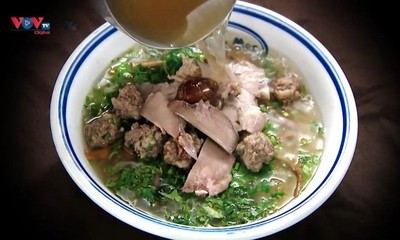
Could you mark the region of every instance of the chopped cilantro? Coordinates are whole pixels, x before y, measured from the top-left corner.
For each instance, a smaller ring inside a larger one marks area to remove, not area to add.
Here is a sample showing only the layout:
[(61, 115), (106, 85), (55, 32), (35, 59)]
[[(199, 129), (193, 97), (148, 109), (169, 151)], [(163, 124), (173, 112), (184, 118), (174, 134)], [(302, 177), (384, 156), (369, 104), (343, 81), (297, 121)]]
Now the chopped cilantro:
[(260, 104), (259, 108), (260, 107), (261, 112), (266, 113), (268, 113), (270, 109), (270, 107), (264, 104)]
[(103, 113), (112, 110), (113, 108), (111, 101), (112, 98), (118, 96), (118, 86), (114, 84), (110, 84), (106, 86), (99, 88), (94, 88), (90, 94), (86, 96), (84, 107), (86, 111), (84, 116), (84, 120), (85, 122), (95, 117), (99, 116)]
[(276, 135), (276, 130), (272, 123), (271, 122), (267, 122), (262, 131), (270, 140), (274, 147), (277, 148), (280, 146), (281, 142), (280, 138)]
[[(168, 75), (174, 75), (182, 65), (182, 61), (183, 57), (195, 58), (201, 61), (204, 61), (204, 55), (200, 52), (195, 51), (194, 48), (181, 48), (163, 52), (160, 57), (164, 62), (162, 65), (154, 67), (146, 67), (140, 64), (133, 67), (127, 58), (137, 57), (141, 55), (139, 51), (135, 50), (131, 50), (126, 54), (124, 58), (120, 58), (118, 63), (115, 64), (111, 67), (109, 72), (108, 83), (102, 87), (94, 88), (91, 93), (88, 94), (84, 105), (86, 111), (85, 116), (85, 121), (98, 116), (107, 111), (111, 111), (113, 108), (111, 101), (112, 97), (117, 97), (119, 89), (127, 85), (128, 83), (138, 85), (147, 82), (155, 84), (169, 81)], [(151, 54), (148, 54), (147, 58), (151, 59)]]
[(309, 152), (302, 150), (300, 151), (299, 152), (299, 160), (303, 174), (303, 181), (307, 181), (310, 179), (314, 172), (316, 168), (319, 164), (320, 160), (320, 156), (316, 154), (310, 154)]

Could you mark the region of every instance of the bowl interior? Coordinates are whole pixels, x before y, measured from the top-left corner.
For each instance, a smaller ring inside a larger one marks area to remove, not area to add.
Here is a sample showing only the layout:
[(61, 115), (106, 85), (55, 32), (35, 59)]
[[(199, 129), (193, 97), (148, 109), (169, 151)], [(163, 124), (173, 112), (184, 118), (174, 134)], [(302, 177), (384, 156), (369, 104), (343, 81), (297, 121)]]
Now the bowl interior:
[(250, 44), (256, 45), (267, 50), (274, 50), (286, 57), (303, 77), (306, 85), (320, 109), (325, 130), (325, 140), (323, 153), (318, 171), (302, 194), (270, 217), (250, 224), (226, 228), (208, 229), (183, 226), (169, 223), (132, 208), (118, 198), (102, 184), (84, 155), (84, 145), (82, 133), (82, 110), (86, 95), (109, 67), (112, 59), (116, 58), (136, 43), (133, 40), (106, 23), (100, 27), (83, 41), (68, 59), (59, 75), (54, 90), (51, 105), (51, 125), (54, 142), (61, 160), (67, 171), (75, 182), (94, 202), (119, 219), (139, 229), (168, 238), (181, 238), (194, 233), (200, 240), (211, 237), (215, 239), (240, 238), (256, 238), (272, 234), (296, 223), (316, 210), (336, 189), (346, 172), (353, 156), (357, 134), (357, 118), (354, 100), (350, 87), (344, 74), (331, 54), (311, 35), (292, 21), (276, 13), (257, 6), (239, 1), (236, 5), (230, 19), (227, 36), (227, 40), (240, 37)]

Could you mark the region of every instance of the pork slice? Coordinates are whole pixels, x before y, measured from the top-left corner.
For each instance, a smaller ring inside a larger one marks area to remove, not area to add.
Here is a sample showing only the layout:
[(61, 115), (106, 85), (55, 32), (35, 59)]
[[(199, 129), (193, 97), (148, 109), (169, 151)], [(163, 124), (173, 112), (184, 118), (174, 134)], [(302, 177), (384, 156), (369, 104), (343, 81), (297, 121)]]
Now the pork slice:
[(230, 95), (225, 101), (224, 107), (222, 108), (222, 112), (229, 118), (235, 128), (239, 131), (244, 130), (250, 133), (261, 132), (266, 122), (266, 117), (261, 111), (257, 104), (255, 97), (245, 89), (241, 89), (240, 94), (236, 96)]
[(231, 122), (225, 114), (220, 110), (214, 107), (208, 105), (201, 101), (195, 104), (190, 104), (186, 102), (178, 100), (174, 100), (176, 101), (172, 101), (167, 105), (170, 109), (212, 139), (226, 151), (231, 154), (236, 147), (239, 139), (238, 133), (233, 126)]
[(197, 195), (205, 195), (214, 196), (224, 191), (228, 188), (229, 184), (232, 179), (231, 170), (235, 160), (234, 156), (228, 153), (212, 140), (208, 137), (200, 151), (199, 157), (189, 173), (185, 183), (182, 189), (185, 192), (193, 192)]
[(227, 117), (231, 122), (236, 131), (239, 132), (244, 129), (240, 126), (239, 119), (239, 110), (237, 106), (228, 101), (225, 101), (225, 102), (222, 109), (221, 110)]
[(240, 82), (240, 88), (244, 89), (253, 95), (257, 98), (266, 99), (264, 100), (269, 100), (270, 96), (269, 95), (269, 89), (268, 84), (270, 80), (265, 76), (265, 70), (256, 66), (248, 61), (242, 60), (240, 61), (236, 61), (229, 65), (233, 74), (236, 76), (236, 80)]
[(242, 89), (240, 94), (237, 96), (239, 111), (239, 121), (242, 128), (251, 133), (262, 131), (262, 130), (266, 123), (266, 117), (261, 111), (254, 96), (251, 93), (244, 89)]
[(189, 155), (195, 159), (197, 159), (197, 152), (192, 139), (187, 136), (184, 129), (186, 122), (172, 111), (168, 107), (168, 101), (165, 95), (158, 91), (149, 95), (141, 110), (140, 114), (149, 121), (159, 128), (160, 128), (162, 132), (168, 134), (178, 141), (181, 146)]
[(183, 148), (188, 155), (197, 160), (198, 148), (196, 148), (195, 143), (192, 136), (184, 131), (181, 131), (181, 132), (177, 139), (178, 144)]
[(138, 90), (141, 94), (142, 97), (145, 101), (151, 93), (161, 92), (168, 100), (172, 100), (175, 99), (180, 82), (175, 81), (171, 83), (166, 82), (162, 83), (154, 84), (146, 82), (143, 83), (138, 86)]
[(264, 127), (267, 121), (265, 116), (261, 111), (259, 107), (255, 106), (248, 106), (247, 108), (241, 109), (239, 116), (239, 121), (242, 128), (243, 129), (250, 133), (255, 133), (263, 130)]
[(164, 95), (160, 92), (156, 92), (150, 94), (147, 98), (140, 112), (141, 115), (149, 121), (151, 122), (159, 128), (160, 128), (163, 133), (167, 133), (173, 137), (173, 138), (177, 138), (184, 127), (184, 121), (167, 107), (169, 102)]

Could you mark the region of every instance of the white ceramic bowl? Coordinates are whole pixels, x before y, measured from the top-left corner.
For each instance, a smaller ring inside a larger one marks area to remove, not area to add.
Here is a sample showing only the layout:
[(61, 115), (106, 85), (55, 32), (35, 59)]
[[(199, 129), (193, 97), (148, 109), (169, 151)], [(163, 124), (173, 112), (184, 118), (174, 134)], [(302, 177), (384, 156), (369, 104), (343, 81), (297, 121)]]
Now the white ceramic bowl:
[(262, 47), (274, 49), (285, 56), (296, 65), (297, 69), (304, 77), (305, 83), (320, 108), (325, 129), (325, 146), (318, 170), (306, 189), (296, 198), (276, 213), (265, 219), (244, 225), (222, 228), (199, 228), (179, 225), (161, 220), (127, 205), (106, 188), (96, 175), (84, 155), (84, 143), (82, 135), (82, 109), (85, 97), (96, 81), (104, 72), (112, 60), (133, 45), (135, 42), (106, 23), (91, 34), (79, 45), (66, 62), (59, 75), (52, 96), (50, 117), (52, 134), (57, 151), (62, 162), (68, 173), (85, 194), (97, 204), (118, 219), (136, 228), (162, 237), (174, 239), (236, 239), (252, 239), (270, 235), (289, 227), (308, 216), (329, 198), (341, 182), (352, 160), (355, 149), (358, 129), (357, 110), (352, 92), (345, 75), (333, 57), (321, 43), (297, 24), (279, 14), (255, 5), (238, 1), (231, 16), (228, 32), (228, 36), (241, 36)]

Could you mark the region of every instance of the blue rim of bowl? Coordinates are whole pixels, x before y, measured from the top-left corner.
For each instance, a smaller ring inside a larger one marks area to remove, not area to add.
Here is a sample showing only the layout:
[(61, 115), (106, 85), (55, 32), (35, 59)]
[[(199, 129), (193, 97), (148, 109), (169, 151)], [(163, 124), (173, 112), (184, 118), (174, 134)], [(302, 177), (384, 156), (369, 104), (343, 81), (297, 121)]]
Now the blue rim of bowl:
[[(66, 108), (69, 91), (75, 76), (86, 59), (97, 46), (117, 31), (114, 27), (108, 26), (94, 36), (82, 49), (71, 64), (67, 71), (63, 80), (58, 101), (58, 123), (60, 127), (63, 141), (66, 148), (76, 167), (85, 174), (86, 177), (90, 180), (90, 184), (109, 200), (113, 202), (123, 209), (151, 222), (177, 229), (199, 232), (223, 232), (232, 233), (236, 231), (246, 230), (266, 224), (281, 218), (301, 207), (314, 196), (330, 177), (338, 163), (342, 154), (345, 145), (349, 137), (349, 101), (345, 95), (345, 91), (340, 79), (339, 75), (328, 58), (310, 38), (294, 27), (280, 19), (280, 18), (258, 9), (236, 4), (232, 11), (253, 17), (275, 26), (289, 34), (300, 42), (310, 51), (311, 51), (324, 67), (331, 79), (336, 89), (340, 102), (343, 118), (343, 130), (339, 149), (334, 162), (327, 175), (315, 190), (311, 193), (303, 200), (295, 206), (271, 218), (269, 218), (244, 225), (220, 228), (200, 228), (176, 224), (164, 221), (156, 217), (150, 216), (142, 211), (123, 204), (118, 200), (103, 189), (92, 177), (84, 167), (73, 149), (66, 121)], [(251, 29), (246, 27), (241, 29), (251, 34), (263, 42), (262, 38), (258, 37)], [(239, 26), (233, 22), (232, 27)]]
[(245, 33), (246, 33), (254, 38), (258, 43), (263, 51), (267, 54), (268, 54), (269, 48), (267, 44), (263, 38), (258, 34), (250, 28), (247, 27), (241, 24), (231, 21), (228, 23), (228, 27), (234, 28), (240, 30)]

